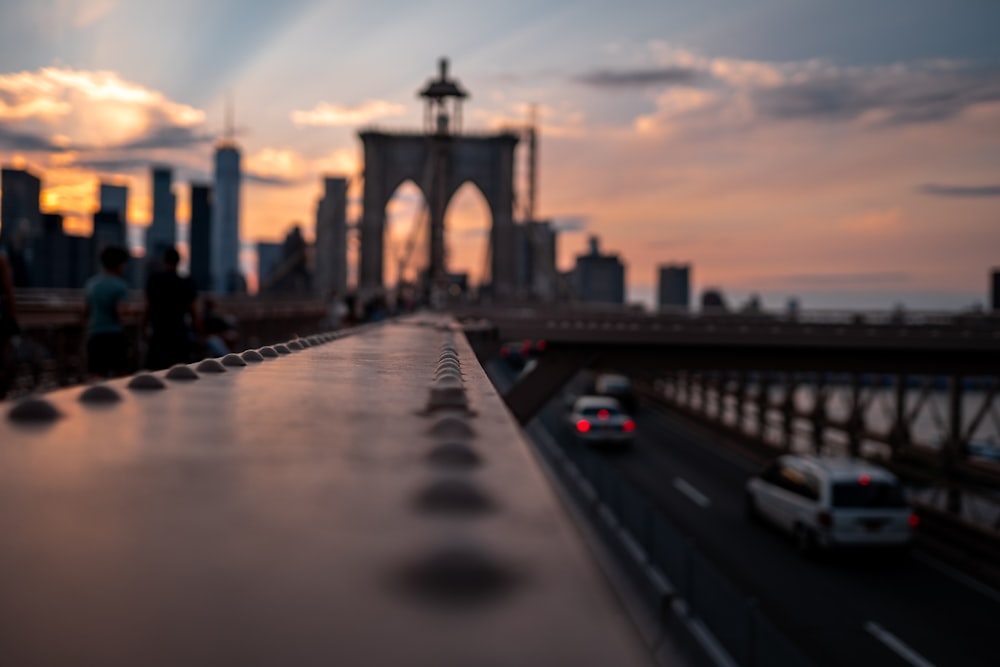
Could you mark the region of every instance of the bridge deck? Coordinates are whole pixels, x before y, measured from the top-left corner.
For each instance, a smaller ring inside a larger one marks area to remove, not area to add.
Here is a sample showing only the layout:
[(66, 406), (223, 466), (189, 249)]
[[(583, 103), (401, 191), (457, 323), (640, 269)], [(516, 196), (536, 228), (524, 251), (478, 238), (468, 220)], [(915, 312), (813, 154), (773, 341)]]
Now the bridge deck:
[(622, 665), (648, 662), (641, 643), (566, 516), (518, 429), (463, 338), (432, 320), (411, 320), (381, 326), (281, 356), (185, 381), (167, 379), (165, 390), (131, 390), (124, 379), (109, 383), (122, 400), (106, 404), (80, 402), (81, 387), (45, 396), (61, 417), (22, 422), (11, 408), (0, 423), (0, 646), (6, 664), (270, 664), (567, 664)]

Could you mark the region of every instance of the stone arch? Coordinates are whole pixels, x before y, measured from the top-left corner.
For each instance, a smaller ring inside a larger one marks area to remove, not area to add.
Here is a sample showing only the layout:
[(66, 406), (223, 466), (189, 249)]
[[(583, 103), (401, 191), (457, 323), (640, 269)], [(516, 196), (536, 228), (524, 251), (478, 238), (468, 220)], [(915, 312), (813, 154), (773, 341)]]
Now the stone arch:
[[(450, 193), (444, 215), (447, 252), (449, 271), (457, 271), (462, 268), (454, 259), (458, 254), (468, 258), (467, 267), (470, 280), (478, 277), (480, 284), (491, 269), (483, 264), (488, 252), (488, 234), (493, 222), (492, 212), (488, 201), (479, 186), (471, 180), (467, 180)], [(474, 226), (458, 227), (463, 222), (475, 222)]]
[(418, 184), (430, 204), (432, 235), (430, 265), (443, 270), (442, 242), (444, 212), (452, 196), (468, 180), (476, 185), (488, 203), (492, 219), (490, 238), (492, 249), (491, 271), (494, 294), (501, 298), (512, 295), (514, 286), (513, 182), (514, 151), (518, 138), (513, 132), (479, 136), (438, 134), (393, 134), (371, 131), (360, 134), (364, 146), (365, 168), (359, 285), (364, 292), (382, 289), (384, 278), (385, 207), (391, 194), (408, 178)]

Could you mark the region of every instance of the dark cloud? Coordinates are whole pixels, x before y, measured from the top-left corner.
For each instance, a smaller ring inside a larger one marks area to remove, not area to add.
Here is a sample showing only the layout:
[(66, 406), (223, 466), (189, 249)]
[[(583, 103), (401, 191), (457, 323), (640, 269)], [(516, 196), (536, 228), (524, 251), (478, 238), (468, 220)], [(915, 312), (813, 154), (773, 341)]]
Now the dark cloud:
[(823, 119), (848, 121), (873, 111), (882, 111), (888, 124), (903, 124), (946, 120), (977, 103), (1000, 101), (1000, 68), (962, 65), (939, 65), (908, 68), (892, 67), (887, 68), (834, 70), (799, 73), (792, 82), (753, 91), (752, 96), (756, 108), (766, 116), (781, 119)]
[(785, 274), (771, 277), (770, 281), (785, 284), (793, 284), (801, 286), (849, 286), (896, 285), (908, 283), (911, 277), (909, 273), (902, 272), (860, 272), (856, 273), (804, 274)]
[(66, 147), (56, 145), (46, 138), (30, 133), (24, 132), (20, 132), (6, 128), (0, 125), (0, 148), (17, 151), (60, 152), (66, 150)]
[(703, 82), (706, 78), (705, 73), (696, 69), (685, 67), (674, 66), (672, 67), (627, 69), (619, 70), (595, 70), (578, 75), (573, 79), (579, 83), (600, 88), (636, 88), (652, 86), (675, 85), (691, 85)]
[(119, 147), (124, 150), (136, 150), (184, 148), (211, 142), (216, 138), (212, 135), (195, 133), (191, 128), (176, 126), (163, 126), (155, 129), (147, 135), (127, 144)]
[(589, 226), (589, 218), (586, 216), (567, 216), (563, 217), (556, 217), (550, 221), (554, 229), (559, 232), (578, 232), (583, 231)]
[(996, 185), (984, 185), (974, 186), (931, 184), (922, 184), (916, 189), (921, 193), (934, 196), (945, 197), (972, 198), (995, 197), (1000, 197), (1000, 184)]
[(270, 175), (259, 174), (251, 171), (244, 171), (241, 176), (245, 182), (277, 187), (290, 187), (299, 185), (309, 180), (301, 177), (297, 178), (292, 178)]
[[(110, 174), (125, 173), (133, 173), (140, 174), (148, 171), (155, 165), (163, 165), (163, 160), (138, 157), (127, 156), (121, 156), (87, 158), (74, 161), (74, 166)], [(174, 183), (187, 182), (212, 182), (212, 175), (207, 171), (183, 165), (172, 164)]]

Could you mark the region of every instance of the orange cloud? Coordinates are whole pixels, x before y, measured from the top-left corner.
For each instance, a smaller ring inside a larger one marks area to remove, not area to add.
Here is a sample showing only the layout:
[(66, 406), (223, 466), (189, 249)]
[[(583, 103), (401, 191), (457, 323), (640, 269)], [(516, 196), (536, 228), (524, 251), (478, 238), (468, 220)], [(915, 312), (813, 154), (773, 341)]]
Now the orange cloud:
[(406, 113), (407, 109), (404, 105), (380, 100), (368, 100), (357, 106), (349, 107), (325, 102), (321, 102), (311, 110), (306, 111), (298, 110), (291, 111), (290, 117), (293, 123), (300, 126), (346, 126), (365, 125), (379, 118), (402, 115)]
[(116, 72), (77, 70), (67, 68), (47, 67), (39, 70), (0, 75), (0, 119), (8, 129), (24, 135), (37, 137), (42, 144), (55, 134), (55, 140), (49, 142), (53, 149), (65, 148), (71, 145), (93, 148), (120, 146), (143, 140), (149, 135), (165, 128), (192, 128), (204, 122), (204, 113), (196, 108), (170, 100), (161, 93), (122, 79)]

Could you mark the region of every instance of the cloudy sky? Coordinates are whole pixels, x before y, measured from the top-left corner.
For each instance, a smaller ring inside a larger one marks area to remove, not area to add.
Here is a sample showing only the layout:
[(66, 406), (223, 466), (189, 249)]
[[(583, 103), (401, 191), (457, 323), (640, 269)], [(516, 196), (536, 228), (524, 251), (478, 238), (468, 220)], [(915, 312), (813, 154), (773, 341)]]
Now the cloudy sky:
[[(650, 299), (659, 263), (691, 263), (695, 288), (721, 287), (736, 306), (754, 292), (775, 308), (797, 295), (805, 307), (958, 308), (988, 301), (988, 272), (1000, 262), (1000, 5), (994, 0), (839, 0), (571, 1), (441, 2), (283, 0), (7, 0), (0, 4), (0, 163), (26, 165), (44, 178), (43, 208), (67, 214), (70, 228), (87, 231), (99, 180), (130, 184), (130, 221), (142, 226), (149, 221), (149, 164), (174, 164), (182, 221), (187, 218), (186, 181), (209, 179), (213, 143), (222, 131), (226, 94), (235, 99), (237, 136), (248, 178), (243, 195), (243, 240), (277, 240), (297, 221), (310, 236), (322, 174), (360, 175), (359, 127), (419, 128), (423, 109), (416, 95), (444, 55), (471, 96), (465, 107), (465, 129), (487, 130), (524, 123), (531, 104), (537, 105), (541, 128), (539, 214), (561, 224), (560, 264), (567, 269), (592, 233), (627, 262), (631, 298)], [(460, 192), (448, 214), (450, 268), (479, 274), (486, 263), (485, 231), (490, 223), (482, 198), (471, 187)], [(404, 188), (391, 209), (387, 268), (393, 267), (413, 220), (414, 188)]]

